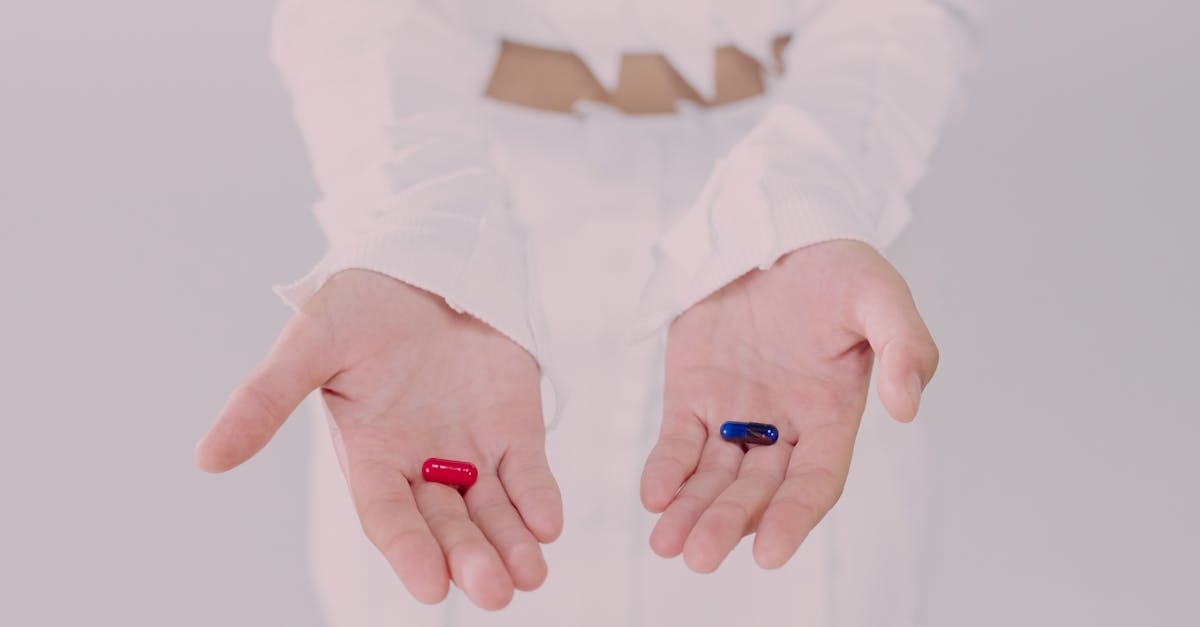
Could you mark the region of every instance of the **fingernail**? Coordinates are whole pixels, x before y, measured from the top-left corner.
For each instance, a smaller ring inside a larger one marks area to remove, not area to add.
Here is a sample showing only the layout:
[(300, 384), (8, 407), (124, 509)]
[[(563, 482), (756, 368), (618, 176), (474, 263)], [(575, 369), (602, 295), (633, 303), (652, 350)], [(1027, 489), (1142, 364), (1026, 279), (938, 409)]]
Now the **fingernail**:
[(920, 401), (923, 388), (923, 383), (918, 373), (915, 372), (910, 375), (909, 389), (910, 401), (912, 405), (913, 414), (914, 418), (920, 406)]

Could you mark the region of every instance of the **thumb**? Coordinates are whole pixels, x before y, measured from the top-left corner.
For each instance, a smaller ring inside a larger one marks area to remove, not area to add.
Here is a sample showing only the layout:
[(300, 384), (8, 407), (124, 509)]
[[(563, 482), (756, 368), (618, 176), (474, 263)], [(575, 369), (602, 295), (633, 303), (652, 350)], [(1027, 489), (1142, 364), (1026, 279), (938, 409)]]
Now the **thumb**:
[(877, 387), (881, 402), (892, 417), (901, 422), (913, 421), (917, 413), (922, 392), (933, 376), (939, 362), (939, 352), (929, 331), (917, 310), (911, 294), (903, 280), (897, 273), (892, 280), (885, 281), (869, 290), (859, 302), (860, 330), (879, 359)]
[(285, 327), (269, 353), (258, 366), (233, 392), (212, 427), (195, 448), (195, 464), (207, 472), (224, 472), (241, 464), (261, 450), (290, 415), (310, 392), (326, 383), (337, 372), (330, 366), (332, 358), (328, 333), (308, 315), (302, 312), (294, 316)]

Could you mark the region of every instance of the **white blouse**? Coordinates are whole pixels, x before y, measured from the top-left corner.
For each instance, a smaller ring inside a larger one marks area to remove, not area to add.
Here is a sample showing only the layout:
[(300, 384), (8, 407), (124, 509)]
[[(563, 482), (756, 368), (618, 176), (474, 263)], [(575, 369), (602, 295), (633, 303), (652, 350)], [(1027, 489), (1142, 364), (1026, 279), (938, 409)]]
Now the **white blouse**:
[(676, 315), (751, 268), (769, 268), (780, 255), (816, 242), (846, 238), (883, 246), (897, 234), (910, 216), (905, 197), (922, 175), (967, 60), (977, 13), (971, 0), (495, 0), (280, 0), (274, 25), (273, 54), (290, 91), (322, 195), (314, 210), (330, 241), (329, 252), (307, 276), (277, 291), (292, 307), (300, 307), (331, 275), (345, 268), (369, 268), (441, 295), (454, 308), (477, 316), (538, 356), (536, 313), (530, 311), (523, 232), (506, 207), (506, 184), (494, 165), (478, 109), (502, 39), (576, 52), (604, 85), (615, 86), (622, 53), (660, 51), (702, 96), (715, 90), (714, 48), (731, 44), (773, 69), (770, 42), (781, 33), (793, 35), (784, 55), (785, 73), (768, 75), (770, 105), (758, 126), (719, 161), (695, 203), (656, 245), (656, 267), (640, 307), (637, 331), (645, 335), (665, 328)]

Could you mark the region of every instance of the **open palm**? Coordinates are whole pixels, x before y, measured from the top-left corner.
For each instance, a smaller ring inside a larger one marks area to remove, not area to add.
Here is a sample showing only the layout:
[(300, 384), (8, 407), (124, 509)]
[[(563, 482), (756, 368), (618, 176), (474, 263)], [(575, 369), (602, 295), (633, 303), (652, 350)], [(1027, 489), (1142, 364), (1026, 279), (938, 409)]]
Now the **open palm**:
[[(714, 571), (745, 534), (756, 533), (753, 555), (760, 566), (771, 569), (783, 565), (840, 496), (848, 471), (854, 442), (865, 403), (874, 355), (880, 357), (879, 393), (888, 412), (899, 421), (914, 419), (922, 391), (937, 366), (938, 352), (900, 275), (870, 247), (859, 242), (836, 241), (809, 246), (784, 256), (770, 270), (750, 272), (685, 312), (672, 325), (668, 338), (663, 422), (659, 440), (646, 462), (642, 482), (642, 501), (650, 511), (662, 514), (650, 537), (653, 550), (666, 558), (682, 553), (689, 568), (701, 572)], [(720, 439), (720, 425), (729, 419), (777, 424), (781, 434), (776, 445), (744, 448)]]
[[(363, 270), (349, 270), (332, 277), (289, 323), (266, 359), (234, 393), (196, 452), (198, 466), (213, 473), (228, 470), (257, 453), (309, 392), (320, 388), (332, 417), (331, 432), (363, 529), (416, 599), (430, 604), (444, 599), (451, 579), (480, 607), (495, 610), (508, 604), (515, 589), (530, 590), (540, 586), (547, 572), (539, 543), (555, 540), (562, 526), (561, 498), (546, 461), (537, 366), (529, 354), (499, 333), (471, 316), (454, 313), (440, 298), (383, 275)], [(479, 467), (479, 481), (465, 492), (421, 479), (421, 464), (429, 456), (469, 461)]]

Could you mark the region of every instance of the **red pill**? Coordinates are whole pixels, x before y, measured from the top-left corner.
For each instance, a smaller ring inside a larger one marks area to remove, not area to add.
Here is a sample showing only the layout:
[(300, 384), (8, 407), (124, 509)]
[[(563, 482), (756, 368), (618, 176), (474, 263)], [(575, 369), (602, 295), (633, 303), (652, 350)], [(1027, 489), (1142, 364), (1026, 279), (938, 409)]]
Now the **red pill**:
[(466, 489), (473, 485), (477, 481), (478, 473), (477, 468), (471, 463), (459, 461), (434, 458), (428, 458), (422, 465), (422, 475), (425, 480)]

